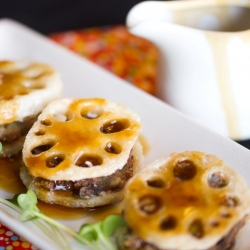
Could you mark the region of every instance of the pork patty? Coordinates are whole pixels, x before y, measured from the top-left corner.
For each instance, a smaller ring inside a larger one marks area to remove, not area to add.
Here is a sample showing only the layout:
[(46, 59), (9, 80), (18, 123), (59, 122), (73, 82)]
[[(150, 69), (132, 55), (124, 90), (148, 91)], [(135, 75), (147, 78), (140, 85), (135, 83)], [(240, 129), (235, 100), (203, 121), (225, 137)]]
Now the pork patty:
[(27, 134), (29, 130), (37, 119), (38, 116), (37, 115), (35, 116), (30, 116), (25, 118), (22, 122), (18, 121), (13, 122), (8, 124), (4, 124), (0, 126), (0, 142), (3, 143), (11, 143), (17, 140), (21, 137)]
[(119, 191), (124, 187), (126, 183), (133, 175), (133, 156), (131, 152), (127, 162), (121, 170), (118, 170), (114, 173), (108, 176), (104, 176), (95, 178), (88, 178), (76, 181), (68, 181), (64, 180), (56, 181), (46, 179), (39, 177), (33, 177), (32, 183), (38, 188), (43, 188), (49, 191), (60, 190), (68, 190), (72, 192), (76, 196), (87, 199), (92, 197), (101, 195), (102, 192), (115, 192)]

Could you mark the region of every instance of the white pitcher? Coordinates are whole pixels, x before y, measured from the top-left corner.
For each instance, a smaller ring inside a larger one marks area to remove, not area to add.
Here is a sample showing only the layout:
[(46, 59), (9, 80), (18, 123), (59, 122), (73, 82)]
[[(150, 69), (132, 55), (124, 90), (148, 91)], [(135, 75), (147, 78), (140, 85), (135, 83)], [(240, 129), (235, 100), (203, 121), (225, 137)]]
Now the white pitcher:
[(127, 17), (127, 25), (131, 33), (148, 39), (158, 47), (160, 56), (159, 61), (158, 97), (184, 113), (216, 131), (235, 140), (241, 140), (250, 139), (250, 0), (188, 0), (186, 1), (146, 1), (138, 4), (131, 9)]

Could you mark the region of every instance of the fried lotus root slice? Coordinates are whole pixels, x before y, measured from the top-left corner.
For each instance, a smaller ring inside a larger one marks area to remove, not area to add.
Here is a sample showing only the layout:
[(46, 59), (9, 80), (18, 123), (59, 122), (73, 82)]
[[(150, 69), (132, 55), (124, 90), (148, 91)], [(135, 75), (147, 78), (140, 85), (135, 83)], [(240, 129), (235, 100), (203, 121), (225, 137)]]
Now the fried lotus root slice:
[[(89, 186), (96, 184), (105, 187), (105, 192), (98, 191), (98, 196), (105, 196), (108, 192), (106, 182), (109, 176), (113, 174), (118, 177), (117, 171), (122, 170), (127, 164), (131, 165), (129, 159), (133, 158), (133, 173), (140, 164), (134, 164), (141, 151), (136, 152), (132, 150), (138, 138), (141, 128), (139, 116), (135, 112), (120, 104), (115, 103), (105, 99), (95, 98), (90, 99), (59, 99), (50, 103), (44, 110), (29, 132), (24, 143), (23, 156), (23, 160), (27, 168), (28, 173), (33, 179), (34, 184), (34, 178), (40, 178), (57, 182), (72, 182), (75, 187), (81, 185), (80, 195), (84, 193), (90, 193)], [(88, 201), (79, 205), (72, 202), (73, 206), (93, 206), (90, 201), (93, 195), (82, 197)], [(30, 183), (25, 180), (25, 173), (22, 178), (26, 186), (30, 188)], [(72, 194), (70, 189), (66, 195), (73, 199), (74, 194)], [(117, 180), (118, 184), (124, 178), (120, 175)], [(52, 202), (58, 203), (57, 198), (51, 201)], [(108, 202), (110, 203), (114, 202), (111, 197)], [(123, 174), (129, 174), (130, 169)], [(122, 199), (121, 195), (115, 199)], [(49, 190), (55, 193), (58, 190)], [(70, 205), (70, 201), (65, 205)], [(101, 203), (97, 205), (106, 205)], [(112, 186), (116, 185), (112, 182)], [(52, 197), (52, 193), (48, 196)], [(57, 187), (54, 189), (61, 189)]]
[(194, 151), (184, 151), (186, 152), (173, 153), (168, 157), (160, 159), (151, 164), (135, 175), (128, 183), (125, 190), (124, 213), (125, 219), (135, 238), (145, 245), (153, 246), (157, 249), (192, 250), (205, 250), (209, 249), (218, 250), (226, 249), (233, 244), (235, 236), (241, 227), (243, 226), (250, 209), (250, 196), (249, 189), (244, 179), (224, 162), (216, 156)]
[(16, 121), (22, 121), (27, 117), (36, 115), (41, 112), (44, 107), (51, 101), (61, 96), (62, 86), (60, 78), (56, 70), (52, 67), (46, 64), (32, 62), (16, 61), (0, 61), (0, 126), (6, 124)]

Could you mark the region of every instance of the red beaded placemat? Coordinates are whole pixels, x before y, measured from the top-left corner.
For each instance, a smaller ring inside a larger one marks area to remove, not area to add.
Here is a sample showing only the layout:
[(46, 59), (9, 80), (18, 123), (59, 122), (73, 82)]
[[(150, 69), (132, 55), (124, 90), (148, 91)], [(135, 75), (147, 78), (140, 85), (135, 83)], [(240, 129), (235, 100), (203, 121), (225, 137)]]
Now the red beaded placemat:
[(37, 250), (39, 248), (37, 248), (33, 245), (21, 237), (20, 237), (11, 230), (6, 227), (2, 224), (0, 222), (0, 250), (29, 250), (29, 249), (33, 250)]
[(142, 38), (132, 35), (125, 26), (120, 25), (118, 26), (111, 26), (98, 28), (94, 28), (58, 33), (49, 35), (50, 38), (56, 42), (79, 54), (127, 81), (141, 89), (149, 93), (154, 95), (156, 90), (156, 81), (158, 52), (155, 46), (150, 42)]

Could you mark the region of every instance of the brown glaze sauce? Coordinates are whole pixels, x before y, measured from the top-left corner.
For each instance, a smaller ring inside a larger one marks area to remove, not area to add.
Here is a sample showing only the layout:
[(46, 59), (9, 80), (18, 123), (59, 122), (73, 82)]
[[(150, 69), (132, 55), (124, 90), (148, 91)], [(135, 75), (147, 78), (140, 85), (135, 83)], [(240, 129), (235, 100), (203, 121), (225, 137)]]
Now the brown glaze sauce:
[(146, 137), (142, 135), (139, 135), (138, 139), (142, 147), (143, 155), (147, 155), (149, 152), (151, 148), (148, 141)]
[(21, 66), (10, 61), (0, 61), (0, 100), (10, 100), (14, 99), (17, 95), (25, 95), (29, 94), (32, 90), (37, 89), (43, 88), (44, 84), (42, 80), (53, 73), (52, 69), (46, 65), (33, 63), (34, 64), (23, 65)]
[(50, 217), (54, 219), (67, 220), (71, 220), (78, 219), (86, 217), (90, 217), (90, 219), (96, 221), (100, 221), (104, 219), (109, 215), (114, 214), (120, 215), (122, 210), (122, 204), (121, 202), (103, 207), (88, 210), (80, 208), (69, 208), (58, 205), (55, 205), (49, 204), (39, 201), (38, 206), (39, 209), (45, 214)]
[(19, 155), (14, 159), (0, 159), (0, 188), (6, 191), (10, 192), (14, 194), (26, 192), (26, 188), (19, 177), (19, 170), (22, 163), (22, 159), (21, 155)]
[[(132, 120), (115, 118), (110, 111), (108, 111), (99, 117), (92, 119), (84, 118), (87, 111), (91, 112), (97, 105), (101, 109), (105, 109), (106, 100), (97, 98), (94, 98), (89, 101), (76, 100), (69, 105), (68, 109), (68, 113), (64, 114), (66, 117), (66, 121), (62, 122), (58, 121), (54, 116), (48, 115), (44, 121), (41, 121), (41, 128), (44, 130), (47, 137), (51, 136), (52, 139), (45, 142), (38, 146), (44, 148), (43, 153), (37, 154), (33, 153), (32, 148), (30, 153), (25, 159), (26, 166), (29, 166), (29, 172), (34, 176), (39, 176), (43, 178), (48, 179), (55, 175), (61, 171), (65, 171), (74, 164), (77, 165), (77, 160), (82, 157), (89, 158), (95, 158), (98, 162), (98, 167), (103, 160), (102, 157), (108, 157), (111, 159), (117, 158), (117, 154), (109, 154), (105, 152), (105, 146), (112, 141), (117, 141), (117, 147), (122, 146), (123, 142), (134, 138), (139, 132), (141, 127), (140, 123)], [(46, 164), (48, 157), (55, 154), (65, 159), (56, 167), (50, 168)], [(108, 134), (101, 131), (102, 126), (106, 125), (107, 121), (113, 124), (108, 129), (106, 128), (107, 131), (111, 130)], [(91, 153), (76, 156), (76, 152), (88, 152), (91, 147)], [(64, 157), (67, 155), (72, 155), (75, 157)]]
[[(69, 208), (58, 205), (49, 204), (39, 201), (38, 204), (38, 208), (45, 214), (50, 217), (55, 219), (72, 220), (82, 218), (88, 216), (90, 216), (92, 220), (96, 221), (103, 220), (107, 216), (111, 214), (121, 214), (122, 206), (120, 202), (110, 205), (91, 210), (87, 210), (80, 208)], [(25, 193), (27, 190), (23, 184), (19, 176), (19, 171), (22, 164), (22, 159), (21, 154), (15, 158), (10, 160), (4, 159), (0, 159), (0, 188), (8, 192), (15, 194)]]
[[(111, 214), (121, 214), (123, 207), (122, 202), (98, 208), (94, 210), (87, 210), (79, 208), (69, 208), (58, 205), (53, 205), (44, 203), (39, 201), (38, 206), (41, 211), (52, 218), (59, 219), (68, 220), (82, 218), (87, 216), (94, 220), (103, 220), (107, 216)], [(66, 114), (66, 121), (68, 121), (66, 126), (62, 126), (62, 124), (52, 119), (42, 123), (47, 133), (63, 134), (67, 136), (61, 136), (67, 142), (63, 145), (67, 148), (58, 148), (58, 150), (62, 149), (64, 153), (71, 150), (72, 145), (77, 146), (81, 145), (84, 141), (86, 143), (88, 142), (92, 145), (96, 145), (100, 144), (100, 140), (98, 139), (94, 141), (88, 135), (84, 136), (80, 135), (74, 139), (74, 136), (68, 136), (71, 133), (78, 133), (79, 129), (79, 121), (82, 117), (73, 118), (78, 121), (71, 122), (70, 114)], [(20, 179), (19, 175), (19, 171), (22, 164), (23, 164), (21, 155), (16, 158), (11, 160), (0, 159), (0, 188), (12, 193), (17, 194), (26, 192), (27, 190)], [(149, 150), (149, 145), (145, 137), (140, 136), (139, 140), (142, 145), (143, 149), (143, 153), (146, 154)], [(35, 154), (30, 158), (28, 160), (30, 165), (34, 165), (34, 168), (40, 161), (45, 160), (41, 158), (38, 159)], [(79, 102), (74, 102), (70, 108), (74, 111), (79, 111)], [(97, 124), (90, 118), (84, 126), (88, 128), (89, 122)], [(129, 134), (126, 133), (122, 136), (127, 137), (133, 136), (133, 134)], [(103, 105), (102, 101), (97, 99), (99, 106)], [(44, 167), (47, 171), (53, 169), (53, 168)], [(84, 108), (80, 107), (81, 111), (80, 113), (84, 113)], [(92, 109), (88, 107), (87, 111)], [(134, 126), (139, 126), (139, 124), (135, 124)]]
[(14, 99), (15, 96), (20, 95), (25, 95), (29, 93), (30, 92), (28, 88), (24, 86), (25, 80), (24, 76), (20, 72), (8, 73), (8, 74), (0, 72), (0, 94), (1, 92), (0, 100), (9, 100)]
[[(185, 224), (198, 220), (202, 220), (206, 218), (216, 219), (219, 224), (216, 229), (211, 225), (207, 227), (207, 233), (215, 234), (220, 233), (229, 221), (220, 214), (223, 207), (229, 214), (229, 218), (236, 215), (237, 211), (226, 206), (221, 206), (221, 197), (226, 194), (224, 189), (220, 191), (221, 193), (219, 197), (216, 189), (212, 190), (207, 188), (203, 183), (203, 175), (207, 169), (198, 167), (203, 156), (199, 153), (195, 153), (190, 159), (191, 165), (183, 160), (177, 161), (178, 158), (174, 158), (169, 161), (164, 169), (159, 170), (155, 170), (154, 175), (150, 177), (147, 181), (143, 181), (141, 176), (137, 177), (128, 187), (128, 195), (125, 200), (127, 205), (124, 212), (126, 217), (132, 224), (130, 225), (136, 233), (138, 235), (143, 238), (148, 237), (149, 232), (148, 227), (162, 235), (172, 235), (186, 232)], [(174, 220), (176, 220), (175, 226), (169, 230), (166, 226), (172, 225)], [(190, 177), (190, 167), (195, 168), (195, 164), (197, 167)], [(182, 170), (183, 165), (188, 168), (188, 172)], [(138, 226), (143, 224), (148, 226), (146, 228)], [(180, 169), (175, 172), (176, 165)], [(165, 229), (162, 231), (161, 222)], [(137, 200), (137, 205), (128, 206), (134, 204)], [(193, 233), (191, 229), (189, 233)], [(168, 221), (169, 218), (173, 220)]]
[(52, 69), (46, 65), (39, 64), (21, 65), (21, 66), (11, 61), (0, 61), (0, 106), (1, 110), (0, 121), (0, 125), (12, 122), (16, 120), (17, 112), (19, 104), (17, 98), (21, 96), (27, 95), (34, 90), (44, 88), (44, 79), (53, 73)]
[[(69, 208), (58, 205), (49, 204), (39, 201), (38, 206), (41, 211), (48, 216), (55, 219), (71, 220), (76, 219), (82, 218), (90, 215), (92, 219), (98, 221), (102, 220), (106, 217), (111, 214), (121, 214), (123, 207), (123, 202), (117, 202), (117, 203), (96, 209), (91, 210), (87, 210), (79, 208)], [(23, 184), (19, 176), (19, 171), (22, 164), (22, 157), (23, 156), (19, 155), (15, 158), (11, 159), (0, 159), (0, 188), (6, 191), (14, 194), (25, 193), (27, 190)], [(146, 138), (140, 135), (139, 140), (142, 145), (143, 149), (143, 153), (146, 154), (149, 150), (148, 142)]]
[[(9, 123), (15, 120), (18, 106), (17, 102), (15, 102), (14, 98), (19, 95), (25, 95), (29, 93), (28, 89), (24, 86), (24, 78), (20, 71), (16, 71), (9, 73), (4, 72), (6, 71), (0, 69), (0, 98), (1, 116), (0, 125), (2, 124)], [(0, 63), (0, 67), (4, 68), (12, 65), (12, 63), (7, 61), (3, 61), (1, 62)]]

